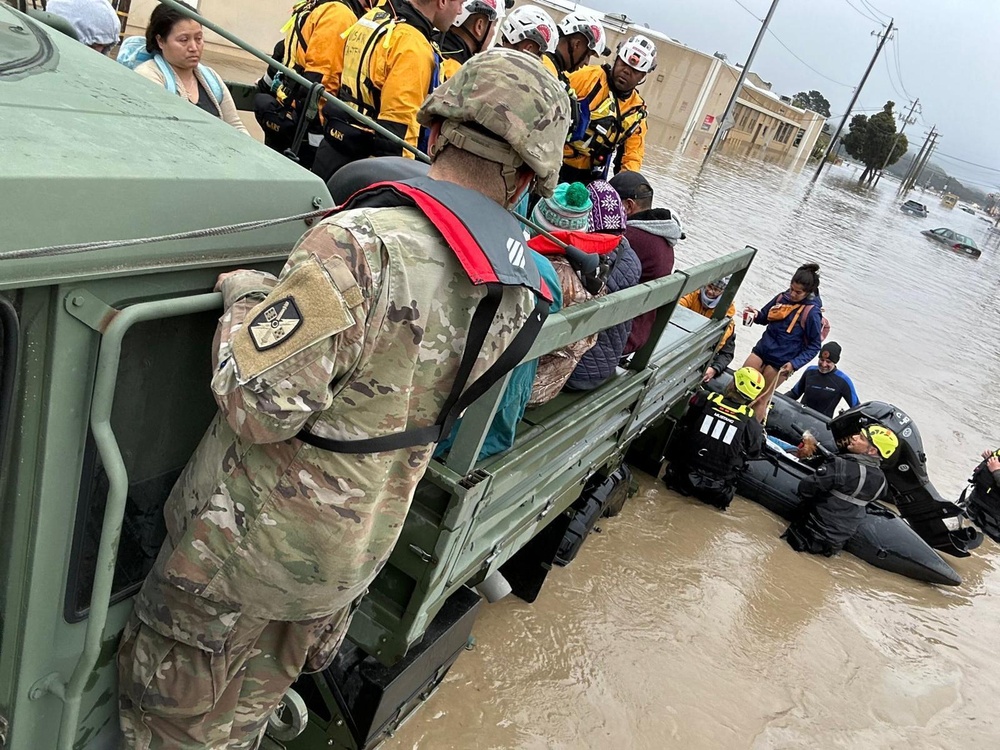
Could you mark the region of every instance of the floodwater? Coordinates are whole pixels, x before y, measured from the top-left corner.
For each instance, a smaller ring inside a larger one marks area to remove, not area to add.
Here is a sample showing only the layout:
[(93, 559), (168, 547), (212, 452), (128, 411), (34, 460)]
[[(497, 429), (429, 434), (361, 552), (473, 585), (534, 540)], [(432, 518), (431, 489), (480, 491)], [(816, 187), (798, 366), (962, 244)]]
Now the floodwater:
[[(512, 597), (484, 607), (474, 629), (477, 646), (461, 656), (437, 692), (384, 747), (394, 750), (598, 748), (908, 748), (998, 747), (1000, 732), (994, 721), (1000, 677), (997, 625), (1000, 620), (1000, 557), (989, 539), (969, 560), (947, 559), (966, 581), (960, 588), (937, 588), (875, 569), (846, 554), (830, 560), (795, 553), (778, 537), (786, 524), (762, 508), (738, 497), (726, 514), (671, 493), (650, 476), (640, 475), (641, 489), (618, 518), (604, 520), (570, 567), (554, 570), (533, 606)], [(808, 177), (759, 163), (718, 160), (699, 177), (696, 165), (668, 154), (652, 152), (645, 163), (660, 205), (678, 211), (689, 236), (676, 250), (680, 269), (749, 243), (760, 250), (736, 303), (760, 305), (786, 286), (795, 267), (810, 260), (821, 264), (822, 294), (834, 340), (843, 345), (842, 369), (853, 378), (861, 399), (890, 400), (908, 412), (922, 431), (932, 480), (946, 498), (957, 498), (981, 450), (1000, 444), (995, 422), (1000, 405), (1000, 345), (996, 328), (1000, 291), (1000, 248), (986, 243), (988, 223), (925, 197), (932, 214), (923, 220), (900, 213), (894, 183), (883, 181), (875, 191), (857, 190), (853, 168), (833, 168), (812, 188)], [(960, 256), (920, 235), (919, 230), (945, 225), (976, 239), (985, 252), (979, 261)], [(737, 363), (750, 351), (759, 329), (737, 328)]]

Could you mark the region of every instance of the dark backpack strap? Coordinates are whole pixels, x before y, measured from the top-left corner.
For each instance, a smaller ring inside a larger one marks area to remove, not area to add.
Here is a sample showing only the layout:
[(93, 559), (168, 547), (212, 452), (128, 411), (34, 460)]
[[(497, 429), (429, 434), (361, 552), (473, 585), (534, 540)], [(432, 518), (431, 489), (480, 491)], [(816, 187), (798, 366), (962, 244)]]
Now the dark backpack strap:
[(489, 282), (486, 286), (486, 294), (477, 306), (470, 324), (465, 350), (451, 390), (435, 423), (431, 425), (373, 438), (353, 440), (339, 440), (321, 437), (304, 428), (296, 435), (299, 440), (315, 447), (333, 452), (350, 454), (383, 452), (421, 445), (436, 443), (449, 434), (460, 414), (519, 363), (530, 349), (545, 319), (549, 306), (547, 301), (539, 299), (534, 309), (511, 343), (488, 369), (466, 390), (466, 384), (485, 342), (503, 296), (504, 285)]

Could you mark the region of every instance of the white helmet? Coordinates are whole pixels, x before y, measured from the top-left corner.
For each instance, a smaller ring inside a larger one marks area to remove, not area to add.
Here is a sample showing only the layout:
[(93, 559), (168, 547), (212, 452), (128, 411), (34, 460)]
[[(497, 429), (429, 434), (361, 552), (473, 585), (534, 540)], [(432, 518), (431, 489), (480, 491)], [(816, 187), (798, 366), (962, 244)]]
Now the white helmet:
[(494, 22), (503, 17), (505, 8), (499, 0), (465, 0), (461, 11), (456, 18), (453, 24), (454, 27), (462, 26), (473, 14), (482, 14), (487, 17), (487, 21)]
[(558, 40), (558, 29), (552, 18), (543, 10), (535, 6), (525, 5), (514, 9), (504, 22), (500, 30), (501, 38), (512, 46), (526, 40), (536, 42), (542, 52), (554, 53)]
[(576, 33), (582, 34), (587, 39), (588, 47), (599, 55), (603, 55), (607, 47), (605, 30), (597, 17), (589, 13), (581, 11), (576, 11), (565, 16), (558, 26), (559, 33), (566, 36)]
[(641, 72), (646, 73), (652, 72), (656, 66), (656, 48), (651, 39), (638, 34), (631, 37), (620, 44), (618, 50), (618, 57), (627, 65)]

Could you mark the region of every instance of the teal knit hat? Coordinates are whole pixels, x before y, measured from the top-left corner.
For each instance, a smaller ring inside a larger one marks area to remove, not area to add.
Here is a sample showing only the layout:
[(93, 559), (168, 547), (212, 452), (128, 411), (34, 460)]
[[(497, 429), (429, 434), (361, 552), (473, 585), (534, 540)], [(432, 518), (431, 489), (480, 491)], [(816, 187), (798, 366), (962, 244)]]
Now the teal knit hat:
[(531, 219), (548, 231), (564, 230), (581, 231), (587, 230), (589, 216), (592, 208), (592, 202), (588, 190), (581, 182), (559, 184), (551, 197), (541, 199), (532, 212)]

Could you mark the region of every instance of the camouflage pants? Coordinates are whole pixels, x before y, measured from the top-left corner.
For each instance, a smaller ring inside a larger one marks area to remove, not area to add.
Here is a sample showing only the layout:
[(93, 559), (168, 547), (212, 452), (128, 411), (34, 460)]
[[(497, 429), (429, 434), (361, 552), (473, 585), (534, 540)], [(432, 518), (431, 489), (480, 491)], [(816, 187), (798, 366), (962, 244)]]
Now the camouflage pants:
[(118, 654), (120, 723), (127, 750), (228, 750), (257, 748), (267, 719), (289, 686), (304, 671), (317, 671), (328, 666), (345, 635), (354, 609), (350, 606), (328, 616), (301, 622), (269, 621), (241, 615), (233, 628), (221, 653), (214, 653), (165, 636), (133, 614), (123, 634)]

